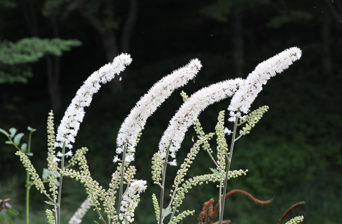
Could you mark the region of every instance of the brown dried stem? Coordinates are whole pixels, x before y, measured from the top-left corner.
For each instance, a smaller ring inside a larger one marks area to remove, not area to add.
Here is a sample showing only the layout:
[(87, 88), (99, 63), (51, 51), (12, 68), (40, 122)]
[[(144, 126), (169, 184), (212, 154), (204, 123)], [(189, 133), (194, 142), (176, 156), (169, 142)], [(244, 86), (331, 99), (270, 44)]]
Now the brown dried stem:
[[(198, 221), (201, 223), (206, 223), (206, 222), (209, 216), (211, 222), (212, 221), (216, 218), (216, 217), (219, 211), (219, 208), (220, 202), (217, 203), (215, 207), (215, 211), (213, 211), (213, 207), (214, 199), (211, 198), (209, 201), (204, 203), (203, 206), (202, 210), (198, 218)], [(232, 195), (238, 193), (246, 196), (256, 203), (261, 205), (270, 203), (273, 199), (265, 201), (259, 200), (253, 197), (252, 195), (245, 191), (237, 189), (236, 189), (229, 192), (225, 195), (225, 200)], [(207, 215), (208, 212), (208, 217)]]
[(281, 224), (282, 221), (287, 217), (290, 212), (292, 212), (293, 209), (301, 205), (305, 204), (305, 201), (300, 201), (302, 202), (297, 202), (299, 203), (294, 204), (288, 209), (287, 210), (281, 217), (278, 222), (277, 224)]

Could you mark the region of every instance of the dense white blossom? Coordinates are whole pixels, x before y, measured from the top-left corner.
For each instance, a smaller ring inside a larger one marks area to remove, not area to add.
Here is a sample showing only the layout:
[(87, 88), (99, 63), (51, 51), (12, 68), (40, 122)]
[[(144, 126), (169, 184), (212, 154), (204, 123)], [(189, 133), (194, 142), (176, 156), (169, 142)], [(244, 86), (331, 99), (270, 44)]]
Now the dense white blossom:
[(291, 48), (287, 49), (280, 53), (257, 65), (257, 66), (253, 72), (249, 74), (244, 83), (234, 95), (228, 108), (230, 112), (231, 120), (233, 121), (235, 116), (242, 116), (239, 112), (248, 113), (250, 107), (260, 91), (262, 90), (262, 85), (265, 85), (270, 78), (281, 72), (286, 69), (295, 61), (300, 59), (302, 53), (300, 49), (296, 47)]
[(147, 93), (137, 102), (136, 106), (132, 109), (130, 113), (126, 118), (120, 128), (117, 139), (117, 146), (116, 153), (118, 154), (122, 153), (125, 147), (127, 147), (126, 157), (125, 161), (131, 162), (134, 158), (135, 148), (137, 141), (138, 135), (141, 131), (144, 126), (146, 122), (148, 117), (152, 115), (156, 110), (172, 93), (176, 89), (187, 84), (189, 80), (193, 79), (202, 67), (201, 62), (197, 59), (192, 59), (187, 65), (172, 72), (170, 75), (166, 76), (153, 85)]
[(140, 194), (146, 190), (147, 186), (147, 182), (143, 180), (135, 180), (128, 188), (124, 194), (122, 198), (122, 200), (120, 210), (119, 219), (121, 220), (122, 224), (132, 223), (134, 220), (134, 211), (138, 204), (140, 200)]
[(163, 135), (159, 144), (159, 153), (161, 158), (165, 158), (167, 147), (170, 146), (169, 151), (170, 156), (174, 159), (178, 149), (179, 149), (184, 138), (185, 133), (192, 124), (203, 110), (210, 105), (232, 96), (236, 92), (239, 87), (244, 81), (238, 77), (237, 79), (220, 82), (201, 89), (195, 93), (186, 101), (183, 104), (170, 121), (168, 127), (165, 131)]
[(74, 214), (69, 221), (69, 224), (78, 224), (82, 222), (82, 220), (86, 213), (88, 211), (92, 204), (90, 199), (88, 197), (81, 205), (80, 207)]
[(233, 132), (230, 130), (226, 127), (225, 127), (224, 132), (224, 134), (229, 135)]
[(87, 79), (77, 92), (71, 103), (68, 107), (65, 113), (57, 132), (56, 143), (55, 142), (56, 147), (63, 147), (63, 143), (67, 147), (71, 149), (80, 126), (80, 124), (83, 120), (85, 114), (84, 107), (89, 106), (92, 100), (93, 95), (100, 89), (101, 85), (110, 81), (117, 75), (125, 69), (132, 61), (130, 55), (124, 53), (114, 58), (113, 62), (105, 65), (91, 75)]

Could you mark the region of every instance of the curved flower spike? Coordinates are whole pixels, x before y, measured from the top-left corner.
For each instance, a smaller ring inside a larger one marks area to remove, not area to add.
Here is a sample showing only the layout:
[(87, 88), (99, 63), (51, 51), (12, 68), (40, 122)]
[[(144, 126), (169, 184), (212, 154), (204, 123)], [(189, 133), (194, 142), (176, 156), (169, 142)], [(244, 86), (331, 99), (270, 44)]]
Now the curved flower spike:
[(238, 78), (233, 80), (229, 80), (217, 83), (204, 88), (196, 92), (184, 103), (170, 121), (168, 127), (165, 131), (163, 135), (159, 144), (159, 153), (161, 158), (165, 158), (166, 154), (166, 149), (170, 144), (169, 152), (171, 157), (175, 158), (175, 155), (178, 150), (179, 149), (184, 138), (185, 133), (190, 125), (196, 120), (199, 115), (205, 108), (214, 103), (222, 100), (232, 96), (244, 82), (242, 79)]
[[(259, 93), (262, 89), (262, 85), (265, 85), (270, 78), (276, 75), (276, 73), (280, 73), (284, 70), (288, 68), (293, 62), (300, 59), (302, 53), (300, 49), (296, 47), (291, 48), (287, 49), (280, 53), (274, 56), (259, 64), (252, 73), (249, 74), (244, 83), (238, 91), (234, 95), (228, 108), (229, 111), (231, 111), (231, 116), (234, 117), (236, 112), (242, 112), (247, 114), (251, 105)], [(234, 118), (230, 120), (235, 120)]]
[(125, 70), (126, 66), (130, 64), (132, 60), (129, 54), (124, 53), (114, 58), (113, 62), (105, 65), (91, 75), (87, 79), (77, 92), (71, 103), (68, 107), (65, 113), (57, 132), (56, 143), (55, 142), (56, 147), (62, 147), (65, 142), (65, 146), (71, 149), (80, 126), (85, 114), (84, 107), (88, 107), (92, 100), (93, 95), (100, 89), (101, 85), (110, 81), (117, 75), (121, 72)]
[(122, 153), (125, 147), (127, 147), (126, 161), (130, 162), (130, 161), (134, 160), (134, 154), (139, 132), (141, 131), (145, 124), (148, 117), (152, 115), (156, 110), (171, 94), (174, 90), (188, 83), (189, 80), (193, 79), (202, 67), (201, 62), (197, 59), (193, 59), (187, 65), (172, 72), (170, 75), (166, 76), (153, 85), (149, 91), (137, 102), (136, 106), (132, 109), (130, 113), (126, 118), (120, 128), (117, 139), (117, 146), (116, 153), (118, 154)]

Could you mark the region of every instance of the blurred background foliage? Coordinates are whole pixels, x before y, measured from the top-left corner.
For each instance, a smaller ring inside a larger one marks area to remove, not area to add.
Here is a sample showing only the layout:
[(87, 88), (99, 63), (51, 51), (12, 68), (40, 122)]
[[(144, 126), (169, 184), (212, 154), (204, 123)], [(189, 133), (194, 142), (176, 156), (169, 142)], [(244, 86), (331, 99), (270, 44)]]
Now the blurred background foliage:
[[(0, 128), (16, 127), (23, 133), (28, 125), (38, 130), (33, 136), (32, 160), (39, 173), (46, 167), (46, 120), (48, 112), (54, 109), (56, 128), (64, 112), (80, 85), (90, 74), (122, 52), (130, 53), (134, 59), (120, 82), (115, 81), (106, 85), (95, 95), (91, 106), (86, 109), (86, 115), (77, 138), (75, 149), (84, 146), (89, 147), (88, 160), (94, 178), (106, 186), (115, 167), (111, 161), (115, 154), (116, 134), (122, 122), (136, 102), (156, 81), (196, 57), (202, 61), (203, 68), (196, 79), (182, 89), (189, 94), (212, 83), (231, 78), (247, 76), (258, 63), (289, 47), (297, 46), (303, 50), (303, 58), (281, 74), (270, 80), (253, 105), (254, 109), (267, 104), (271, 108), (251, 133), (237, 142), (232, 165), (233, 169), (249, 169), (248, 176), (229, 181), (229, 189), (240, 188), (263, 200), (275, 198), (270, 205), (259, 206), (240, 195), (233, 196), (228, 200), (226, 217), (237, 223), (275, 223), (289, 206), (300, 201), (306, 201), (305, 205), (297, 209), (291, 216), (304, 214), (306, 223), (322, 223), (337, 224), (341, 218), (342, 158), (340, 154), (342, 147), (342, 63), (342, 2), (334, 0), (304, 0), (300, 1), (278, 0), (229, 1), (181, 0), (144, 1), (90, 0), (67, 1), (63, 0), (1, 0), (0, 5), (0, 74), (7, 72), (5, 77), (0, 75)], [(146, 179), (149, 185), (136, 212), (136, 223), (156, 223), (150, 194), (159, 188), (152, 185), (150, 174), (150, 160), (169, 121), (182, 102), (179, 89), (164, 103), (148, 121), (136, 153), (137, 178)], [(14, 223), (23, 223), (25, 171), (11, 146), (0, 144), (0, 198), (12, 198), (11, 204), (22, 212)], [(218, 200), (215, 185), (194, 187), (185, 200), (183, 208), (196, 210), (195, 216), (187, 219), (183, 223), (195, 223), (203, 203), (211, 198)], [(68, 179), (65, 183), (63, 206), (65, 223), (84, 199), (85, 193), (81, 185)], [(205, 132), (213, 131), (217, 120), (218, 111), (227, 109), (229, 100), (211, 106), (199, 116)], [(31, 223), (45, 223), (43, 196), (32, 190)], [(211, 172), (208, 168), (214, 166), (204, 152), (200, 152), (188, 176)], [(194, 131), (190, 127), (177, 159), (179, 164), (190, 148)], [(22, 60), (21, 54), (25, 55), (25, 63), (5, 63), (10, 56), (15, 60)], [(167, 182), (171, 185), (177, 167), (171, 167)], [(96, 216), (91, 210), (87, 215), (85, 223), (92, 223)], [(13, 57), (8, 53), (11, 48), (17, 56)], [(29, 41), (27, 45), (20, 45), (24, 40)], [(6, 137), (0, 137), (4, 143)]]

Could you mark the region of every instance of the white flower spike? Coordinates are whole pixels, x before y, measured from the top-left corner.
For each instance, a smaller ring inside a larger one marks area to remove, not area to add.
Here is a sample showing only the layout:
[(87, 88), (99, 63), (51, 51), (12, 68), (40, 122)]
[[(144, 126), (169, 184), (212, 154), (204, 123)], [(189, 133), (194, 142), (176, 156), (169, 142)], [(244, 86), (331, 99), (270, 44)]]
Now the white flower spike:
[(132, 109), (130, 113), (126, 118), (120, 128), (117, 139), (117, 146), (116, 153), (118, 154), (122, 153), (125, 147), (127, 147), (126, 157), (126, 161), (129, 162), (134, 159), (135, 148), (137, 141), (138, 137), (138, 133), (142, 130), (149, 116), (151, 116), (156, 110), (171, 94), (174, 90), (188, 83), (189, 80), (193, 79), (200, 70), (202, 66), (200, 61), (197, 59), (193, 59), (187, 65), (172, 72), (170, 75), (166, 76), (153, 85), (147, 93), (137, 102), (136, 106)]
[(60, 126), (58, 128), (55, 146), (58, 147), (63, 147), (63, 144), (70, 149), (74, 146), (71, 144), (75, 142), (75, 138), (79, 129), (80, 124), (83, 120), (85, 114), (84, 107), (89, 106), (92, 100), (93, 95), (100, 89), (101, 85), (110, 81), (117, 75), (121, 72), (125, 70), (126, 66), (130, 64), (132, 60), (129, 54), (124, 54), (124, 53), (114, 58), (113, 62), (105, 65), (91, 75), (87, 79), (77, 92), (71, 103), (65, 112), (64, 117), (62, 118)]
[(159, 146), (159, 153), (161, 158), (165, 158), (167, 148), (170, 144), (169, 153), (172, 158), (175, 158), (176, 153), (180, 147), (185, 135), (185, 133), (192, 124), (203, 110), (210, 105), (232, 96), (238, 89), (240, 85), (244, 82), (242, 79), (238, 78), (233, 80), (229, 80), (217, 83), (204, 88), (196, 92), (184, 103), (170, 121), (168, 127), (165, 131), (160, 141)]
[(230, 121), (234, 121), (236, 116), (241, 116), (240, 112), (247, 114), (251, 105), (259, 93), (262, 89), (262, 85), (265, 85), (270, 78), (281, 72), (286, 69), (295, 61), (299, 60), (302, 54), (301, 50), (295, 46), (291, 48), (287, 49), (280, 53), (274, 56), (259, 64), (258, 65), (253, 72), (249, 74), (244, 83), (238, 91), (234, 95), (228, 108), (229, 111), (231, 111), (230, 115), (231, 117)]

